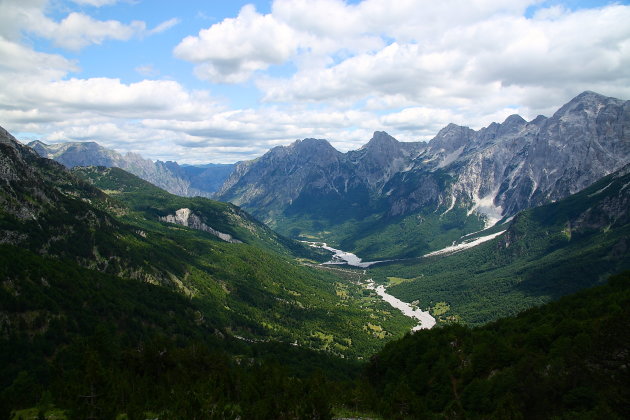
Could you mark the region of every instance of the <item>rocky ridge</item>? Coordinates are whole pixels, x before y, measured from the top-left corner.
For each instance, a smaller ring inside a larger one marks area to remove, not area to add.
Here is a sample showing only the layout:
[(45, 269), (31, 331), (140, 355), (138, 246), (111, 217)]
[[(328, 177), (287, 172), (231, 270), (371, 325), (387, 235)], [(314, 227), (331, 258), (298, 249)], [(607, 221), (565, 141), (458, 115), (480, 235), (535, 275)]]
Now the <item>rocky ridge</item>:
[(485, 216), (489, 225), (514, 215), (521, 210), (557, 200), (579, 191), (604, 176), (630, 163), (630, 102), (603, 96), (587, 90), (562, 107), (551, 117), (538, 116), (530, 122), (517, 115), (510, 116), (502, 123), (494, 123), (480, 130), (449, 124), (427, 143), (402, 143), (383, 132), (375, 132), (373, 138), (359, 150), (343, 153), (337, 151), (325, 140), (306, 139), (285, 147), (276, 147), (256, 160), (240, 163), (218, 193), (217, 198), (239, 204), (272, 226), (279, 215), (297, 211), (308, 212), (322, 200), (345, 200), (359, 209), (356, 216), (372, 205), (372, 213), (382, 212), (390, 216), (403, 216), (430, 207), (446, 212), (457, 206)]
[(116, 167), (123, 169), (171, 193), (182, 196), (194, 196), (211, 197), (231, 172), (233, 165), (205, 165), (201, 167), (193, 166), (182, 166), (175, 162), (170, 161), (164, 162), (145, 159), (139, 154), (130, 152), (123, 155), (114, 150), (106, 148), (95, 142), (72, 142), (53, 144), (46, 144), (40, 141), (33, 141), (27, 145), (43, 157), (55, 160), (69, 168), (80, 166), (93, 166)]

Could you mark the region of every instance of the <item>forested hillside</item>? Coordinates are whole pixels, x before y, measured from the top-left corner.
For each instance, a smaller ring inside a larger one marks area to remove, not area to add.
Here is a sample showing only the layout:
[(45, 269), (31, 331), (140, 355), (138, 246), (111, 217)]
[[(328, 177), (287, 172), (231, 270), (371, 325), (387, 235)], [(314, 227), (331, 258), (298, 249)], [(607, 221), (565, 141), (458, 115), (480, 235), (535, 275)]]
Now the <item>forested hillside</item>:
[(3, 281), (0, 297), (4, 312), (2, 325), (0, 415), (5, 419), (11, 410), (32, 408), (19, 413), (61, 418), (115, 418), (124, 413), (127, 418), (250, 418), (254, 419), (329, 418), (335, 413), (362, 417), (375, 412), (387, 419), (448, 418), (516, 419), (521, 418), (593, 418), (622, 419), (630, 407), (628, 360), (630, 344), (630, 272), (615, 276), (605, 285), (479, 328), (452, 325), (415, 333), (391, 343), (361, 366), (353, 362), (278, 343), (249, 343), (229, 338), (200, 317), (201, 309), (183, 297), (156, 286), (116, 278), (6, 247), (0, 252)]

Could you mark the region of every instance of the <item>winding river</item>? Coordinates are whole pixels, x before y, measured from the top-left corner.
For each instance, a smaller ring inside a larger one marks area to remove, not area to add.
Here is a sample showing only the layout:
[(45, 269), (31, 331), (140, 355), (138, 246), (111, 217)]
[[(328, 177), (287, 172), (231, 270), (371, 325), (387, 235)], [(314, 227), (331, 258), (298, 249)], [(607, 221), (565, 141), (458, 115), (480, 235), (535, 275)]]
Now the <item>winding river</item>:
[[(369, 289), (375, 291), (380, 298), (395, 308), (401, 311), (405, 316), (416, 319), (420, 323), (411, 330), (416, 331), (422, 329), (430, 329), (435, 325), (436, 321), (428, 312), (415, 308), (408, 303), (404, 302), (387, 292), (385, 286), (376, 284), (370, 278), (364, 286)], [(354, 254), (333, 248), (322, 242), (306, 242), (311, 246), (325, 249), (334, 253), (332, 260), (322, 264), (327, 265), (340, 265), (342, 264), (362, 268), (366, 268), (372, 265), (383, 261), (362, 262), (362, 259)]]
[[(404, 302), (392, 295), (387, 293), (385, 286), (381, 285), (376, 286), (371, 278), (364, 286), (369, 289), (375, 291), (381, 299), (388, 303), (393, 307), (399, 310), (406, 316), (418, 320), (419, 324), (411, 329), (414, 331), (421, 329), (430, 329), (435, 325), (436, 321), (429, 313), (416, 308), (408, 303)], [(393, 260), (388, 260), (365, 262), (355, 254), (330, 247), (324, 242), (305, 242), (311, 246), (321, 248), (333, 252), (332, 260), (324, 263), (326, 265), (347, 265), (362, 268), (367, 268), (375, 264)], [(466, 240), (459, 244), (454, 244), (445, 248), (423, 255), (423, 257), (429, 257), (439, 255), (447, 255), (471, 248), (490, 240), (505, 232), (501, 231), (489, 235), (473, 238), (475, 239)]]

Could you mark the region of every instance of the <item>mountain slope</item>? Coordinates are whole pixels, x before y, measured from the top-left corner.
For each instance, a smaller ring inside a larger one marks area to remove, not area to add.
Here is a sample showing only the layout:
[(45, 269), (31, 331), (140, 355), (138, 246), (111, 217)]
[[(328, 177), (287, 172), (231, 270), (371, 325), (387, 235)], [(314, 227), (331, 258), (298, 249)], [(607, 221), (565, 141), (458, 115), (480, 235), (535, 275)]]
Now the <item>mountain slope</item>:
[(313, 249), (279, 235), (234, 205), (199, 197), (193, 198), (178, 196), (167, 192), (119, 168), (91, 167), (76, 167), (71, 172), (92, 185), (107, 192), (108, 196), (114, 198), (133, 211), (124, 218), (129, 221), (138, 220), (134, 215), (148, 221), (157, 221), (177, 224), (207, 232), (226, 242), (237, 243), (246, 243), (259, 246), (273, 252), (277, 252), (287, 255), (298, 255), (310, 258), (319, 258)]
[(325, 140), (317, 139), (308, 139), (297, 141), (289, 146), (278, 146), (254, 161), (239, 163), (235, 170), (217, 194), (218, 198), (241, 205), (252, 210), (253, 214), (273, 226), (278, 224), (276, 219), (285, 215), (304, 214), (334, 221), (342, 220), (369, 212), (370, 198), (377, 193), (391, 176), (402, 168), (409, 158), (415, 156), (421, 144), (403, 144), (382, 132), (376, 132), (372, 140), (360, 150), (346, 154), (340, 153)]
[(188, 165), (182, 166), (170, 161), (165, 162), (159, 161), (154, 162), (134, 153), (121, 154), (113, 150), (105, 148), (94, 142), (72, 142), (47, 145), (40, 141), (33, 141), (27, 145), (37, 152), (40, 156), (58, 161), (68, 168), (79, 166), (94, 166), (117, 167), (132, 173), (149, 182), (174, 194), (185, 196), (199, 196), (210, 197), (221, 185), (233, 169), (233, 165), (205, 165), (201, 167)]
[[(316, 256), (310, 249), (280, 237), (234, 206), (201, 198), (185, 198), (171, 195), (119, 169), (79, 169), (74, 173), (85, 175), (90, 182), (83, 181), (56, 162), (41, 158), (4, 132), (0, 144), (0, 167), (2, 171), (0, 225), (0, 242), (32, 251), (47, 258), (60, 259), (106, 274), (155, 284), (198, 301), (202, 317), (228, 333), (250, 340), (277, 340), (354, 356), (364, 355), (380, 346), (385, 335), (390, 338), (403, 333), (413, 323), (400, 314), (386, 311), (386, 304), (364, 296), (359, 285), (348, 284), (333, 273), (305, 266), (298, 257)], [(377, 315), (386, 334), (378, 339), (362, 328)], [(186, 226), (168, 219), (182, 209), (189, 209)], [(110, 196), (92, 185), (98, 182), (108, 189)], [(374, 310), (362, 309), (369, 301)]]
[(215, 418), (218, 412), (220, 418), (277, 418), (288, 412), (309, 411), (326, 418), (335, 394), (328, 388), (328, 380), (344, 380), (355, 372), (357, 364), (322, 353), (282, 343), (254, 343), (234, 338), (210, 317), (199, 300), (186, 297), (162, 287), (116, 277), (80, 267), (68, 261), (56, 261), (7, 244), (0, 247), (0, 418), (115, 418), (124, 414), (130, 418), (146, 418), (152, 413), (163, 418)]
[(556, 202), (520, 212), (508, 225), (502, 227), (506, 232), (492, 240), (470, 249), (453, 254), (439, 255), (386, 264), (369, 270), (378, 281), (388, 282), (388, 278), (395, 283), (388, 291), (405, 301), (419, 300), (422, 307), (435, 306), (436, 302), (445, 302), (450, 309), (442, 318), (457, 317), (470, 324), (479, 324), (526, 309), (602, 282), (608, 275), (630, 267), (630, 164), (578, 193)]
[(584, 92), (559, 109), (553, 116), (547, 119), (540, 117), (528, 123), (517, 116), (510, 117), (492, 134), (494, 138), (491, 145), (484, 147), (488, 133), (480, 131), (472, 143), (474, 147), (472, 151), (465, 150), (468, 162), (466, 170), (460, 174), (458, 182), (454, 188), (454, 194), (464, 194), (479, 207), (485, 199), (491, 199), (490, 205), (498, 212), (497, 217), (512, 216), (521, 210), (559, 199), (579, 191), (597, 180), (630, 162), (630, 102), (602, 96), (592, 92)]
[(560, 199), (578, 191), (630, 162), (630, 102), (602, 96), (592, 92), (584, 92), (562, 107), (550, 118), (540, 116), (529, 122), (516, 115), (477, 131), (452, 124), (444, 128), (428, 143), (401, 143), (384, 133), (377, 132), (369, 143), (361, 149), (343, 154), (335, 150), (325, 141), (305, 140), (286, 147), (278, 147), (256, 160), (240, 164), (216, 196), (223, 200), (235, 202), (285, 235), (328, 241), (365, 258), (376, 259), (416, 256), (445, 246), (458, 237), (514, 215), (522, 210)]

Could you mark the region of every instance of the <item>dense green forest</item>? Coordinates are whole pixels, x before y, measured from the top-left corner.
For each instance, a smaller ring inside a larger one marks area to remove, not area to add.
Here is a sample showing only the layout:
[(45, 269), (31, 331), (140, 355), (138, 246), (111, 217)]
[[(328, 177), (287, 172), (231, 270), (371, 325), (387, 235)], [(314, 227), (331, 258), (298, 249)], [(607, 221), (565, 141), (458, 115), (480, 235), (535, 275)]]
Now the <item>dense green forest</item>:
[(0, 277), (4, 279), (0, 288), (0, 305), (3, 309), (0, 327), (0, 355), (2, 370), (0, 374), (0, 418), (7, 418), (12, 410), (34, 407), (52, 414), (54, 406), (63, 408), (70, 418), (113, 418), (124, 413), (130, 418), (146, 418), (147, 413), (159, 413), (160, 418), (308, 418), (315, 415), (325, 417), (330, 411), (332, 388), (323, 385), (334, 380), (337, 387), (355, 374), (358, 366), (353, 362), (303, 348), (275, 342), (257, 343), (235, 339), (225, 329), (203, 317), (203, 309), (200, 304), (162, 287), (94, 272), (67, 261), (54, 261), (4, 244), (0, 249)]
[(236, 339), (198, 319), (198, 310), (186, 298), (157, 286), (101, 275), (61, 262), (53, 262), (24, 251), (3, 249), (1, 255), (19, 258), (27, 267), (2, 263), (4, 279), (27, 274), (27, 280), (4, 282), (0, 292), (3, 308), (9, 309), (2, 323), (0, 416), (9, 419), (11, 411), (46, 416), (62, 413), (67, 418), (240, 418), (331, 418), (334, 413), (376, 413), (384, 418), (592, 418), (621, 419), (630, 407), (629, 361), (630, 331), (630, 271), (612, 278), (607, 284), (478, 328), (452, 325), (414, 333), (389, 344), (361, 366), (355, 362), (280, 343), (251, 343)]
[[(7, 243), (53, 259), (61, 259), (103, 273), (162, 286), (196, 302), (201, 318), (225, 329), (232, 335), (255, 341), (274, 340), (327, 351), (346, 357), (366, 357), (381, 348), (384, 342), (403, 335), (414, 323), (356, 284), (342, 280), (335, 272), (309, 267), (323, 256), (300, 243), (279, 236), (235, 206), (201, 198), (183, 198), (169, 194), (138, 178), (119, 169), (83, 168), (71, 173), (55, 162), (40, 158), (27, 148), (16, 143), (12, 145), (0, 144), (3, 150), (1, 157), (10, 174), (1, 189), (0, 231)], [(240, 243), (228, 243), (207, 232), (159, 220), (183, 207), (191, 209), (205, 224), (234, 237)], [(383, 333), (376, 335), (368, 331), (369, 324), (377, 324)]]
[(89, 167), (75, 167), (71, 173), (108, 194), (108, 202), (92, 201), (93, 204), (107, 210), (113, 210), (111, 202), (120, 202), (120, 209), (117, 213), (123, 221), (136, 225), (146, 225), (158, 230), (163, 225), (157, 222), (161, 218), (173, 213), (182, 208), (189, 208), (196, 214), (202, 215), (205, 220), (210, 221), (214, 229), (226, 233), (243, 242), (285, 255), (298, 256), (323, 261), (326, 256), (318, 253), (312, 248), (277, 234), (265, 225), (259, 222), (236, 206), (230, 204), (199, 197), (192, 198), (178, 196), (167, 192), (119, 168)]
[(611, 278), (607, 285), (583, 291), (538, 308), (528, 310), (516, 317), (503, 319), (479, 328), (452, 325), (412, 334), (389, 344), (371, 360), (364, 370), (361, 397), (364, 404), (387, 418), (546, 419), (624, 419), (630, 411), (630, 369), (630, 271)]
[[(147, 233), (142, 240), (151, 244), (147, 249), (161, 253), (160, 258), (141, 256), (158, 267), (170, 261), (183, 267), (178, 272), (168, 266), (162, 269), (182, 279), (185, 294), (193, 296), (200, 301), (206, 316), (222, 317), (222, 324), (228, 326), (233, 333), (249, 339), (274, 339), (330, 351), (340, 355), (364, 357), (381, 348), (383, 340), (402, 335), (413, 323), (357, 284), (340, 277), (338, 271), (316, 269), (306, 265), (322, 258), (318, 251), (278, 235), (234, 206), (202, 198), (183, 198), (168, 193), (119, 169), (91, 168), (77, 168), (74, 172), (108, 193), (108, 198), (116, 200), (125, 211), (118, 214), (117, 219)], [(240, 244), (228, 244), (205, 232), (158, 221), (160, 217), (171, 214), (181, 207), (190, 208), (218, 229), (230, 233), (246, 243)], [(365, 326), (369, 323), (377, 324), (385, 333), (379, 338), (365, 332)], [(358, 273), (352, 273), (353, 280), (363, 277)]]

